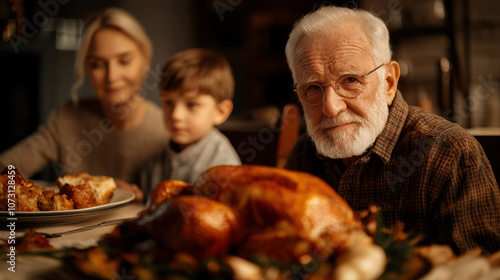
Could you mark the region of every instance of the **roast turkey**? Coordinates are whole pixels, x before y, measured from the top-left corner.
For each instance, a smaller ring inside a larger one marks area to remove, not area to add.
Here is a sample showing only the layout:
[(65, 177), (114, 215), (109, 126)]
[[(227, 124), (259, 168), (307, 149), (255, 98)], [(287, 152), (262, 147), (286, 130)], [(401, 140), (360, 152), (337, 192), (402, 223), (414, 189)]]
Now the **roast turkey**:
[[(123, 240), (135, 240), (143, 244), (140, 250), (162, 249), (169, 254), (187, 253), (200, 261), (213, 257), (222, 257), (232, 254), (245, 259), (250, 259), (254, 256), (265, 256), (280, 263), (304, 265), (325, 260), (336, 262), (336, 269), (326, 279), (375, 279), (383, 272), (385, 264), (384, 251), (373, 243), (372, 238), (365, 233), (361, 224), (347, 203), (328, 185), (321, 179), (310, 174), (269, 167), (252, 165), (242, 166), (217, 166), (209, 169), (200, 175), (193, 185), (178, 181), (165, 181), (159, 184), (149, 196), (146, 210), (135, 220), (122, 224), (113, 234)], [(146, 246), (148, 239), (153, 241), (154, 245)]]

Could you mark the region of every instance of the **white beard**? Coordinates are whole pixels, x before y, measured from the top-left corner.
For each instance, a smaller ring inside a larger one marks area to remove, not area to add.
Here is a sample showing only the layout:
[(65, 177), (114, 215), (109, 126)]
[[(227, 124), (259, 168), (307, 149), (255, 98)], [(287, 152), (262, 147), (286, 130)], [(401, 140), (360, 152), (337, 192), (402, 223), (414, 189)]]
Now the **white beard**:
[[(364, 118), (350, 111), (345, 111), (335, 117), (331, 118), (323, 116), (323, 118), (318, 126), (314, 126), (309, 117), (305, 116), (307, 130), (313, 141), (319, 154), (329, 158), (338, 159), (344, 159), (364, 154), (374, 143), (376, 139), (383, 130), (387, 121), (389, 112), (385, 96), (386, 87), (382, 86), (378, 90), (375, 103), (370, 106), (367, 111), (368, 115)], [(344, 123), (356, 123), (347, 129), (344, 128), (339, 131), (325, 130)]]

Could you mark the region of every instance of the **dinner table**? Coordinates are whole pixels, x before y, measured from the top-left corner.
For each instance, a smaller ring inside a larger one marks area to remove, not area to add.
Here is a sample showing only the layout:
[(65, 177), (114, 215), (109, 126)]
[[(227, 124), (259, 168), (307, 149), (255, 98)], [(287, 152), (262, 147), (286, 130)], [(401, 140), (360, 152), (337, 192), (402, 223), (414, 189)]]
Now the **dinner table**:
[[(88, 279), (88, 277), (81, 275), (75, 270), (67, 266), (60, 259), (39, 255), (24, 254), (21, 252), (15, 252), (15, 268), (12, 270), (12, 263), (9, 263), (10, 254), (10, 250), (3, 251), (3, 254), (0, 264), (0, 279), (7, 280), (23, 280), (74, 279)], [(136, 202), (131, 202), (111, 209), (107, 209), (98, 213), (90, 213), (87, 218), (79, 216), (73, 218), (61, 219), (57, 220), (53, 223), (48, 222), (37, 224), (23, 223), (22, 217), (18, 217), (16, 221), (17, 223), (14, 232), (16, 238), (20, 237), (33, 228), (38, 232), (49, 233), (56, 233), (69, 231), (99, 224), (103, 222), (118, 219), (132, 218), (137, 217), (138, 213), (144, 209), (144, 204)], [(53, 238), (49, 238), (50, 243), (55, 249), (74, 248), (83, 249), (98, 244), (98, 241), (106, 234), (112, 231), (116, 225), (110, 225), (108, 226), (100, 226), (84, 231), (70, 234), (66, 234), (61, 237)], [(0, 230), (0, 239), (7, 240), (13, 234), (12, 229), (12, 225), (9, 229), (10, 219), (7, 223), (4, 221), (3, 226)], [(125, 274), (121, 279), (128, 279)], [(52, 219), (49, 215), (48, 219)]]
[[(11, 245), (18, 246), (21, 237), (32, 229), (38, 232), (47, 234), (71, 231), (96, 225), (112, 220), (135, 218), (145, 209), (145, 205), (134, 201), (134, 195), (128, 191), (116, 189), (112, 199), (107, 205), (84, 209), (67, 210), (72, 212), (66, 215), (64, 211), (45, 211), (41, 213), (15, 213), (13, 217), (6, 215), (0, 216), (0, 239), (8, 242), (14, 236), (16, 243)], [(411, 272), (411, 278), (408, 273), (404, 279), (442, 280), (446, 279), (461, 280), (476, 279), (467, 276), (473, 274), (479, 274), (488, 275), (481, 280), (500, 280), (500, 251), (487, 258), (481, 255), (480, 251), (474, 250), (469, 253), (456, 257), (448, 246), (433, 246), (419, 248), (413, 252), (415, 257), (408, 260), (402, 265)], [(27, 253), (15, 249), (13, 257), (9, 245), (1, 250), (0, 260), (0, 280), (51, 280), (56, 279), (86, 280), (90, 278), (59, 258), (51, 257), (31, 251)], [(96, 226), (89, 230), (68, 234), (55, 238), (49, 238), (50, 245), (56, 250), (63, 250), (67, 248), (80, 249), (85, 249), (98, 244), (103, 237), (114, 229), (116, 225)], [(128, 275), (125, 270), (120, 270), (117, 278), (132, 280), (137, 279), (137, 275)], [(428, 272), (421, 278), (421, 274), (423, 267)], [(56, 252), (53, 250), (45, 250), (45, 252)], [(10, 224), (14, 221), (15, 227)]]

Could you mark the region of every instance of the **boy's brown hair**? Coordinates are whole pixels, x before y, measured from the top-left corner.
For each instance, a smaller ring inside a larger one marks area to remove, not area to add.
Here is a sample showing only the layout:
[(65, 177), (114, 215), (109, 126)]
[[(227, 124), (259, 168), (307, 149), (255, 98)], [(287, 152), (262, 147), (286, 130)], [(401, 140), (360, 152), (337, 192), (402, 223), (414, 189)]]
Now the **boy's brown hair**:
[(226, 58), (223, 56), (208, 50), (199, 48), (195, 48), (179, 52), (170, 58), (163, 67), (160, 85), (160, 89), (170, 91), (182, 89), (194, 89), (202, 93), (211, 95), (218, 103), (227, 100), (232, 100), (234, 93), (234, 80), (230, 65)]

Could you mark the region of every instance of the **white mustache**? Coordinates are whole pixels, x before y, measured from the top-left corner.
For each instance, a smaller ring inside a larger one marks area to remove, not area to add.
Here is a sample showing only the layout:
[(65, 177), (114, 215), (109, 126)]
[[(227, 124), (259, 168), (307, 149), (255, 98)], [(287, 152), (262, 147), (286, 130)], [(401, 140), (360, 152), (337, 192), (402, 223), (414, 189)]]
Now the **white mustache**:
[(363, 123), (364, 119), (361, 117), (352, 113), (348, 113), (346, 112), (332, 118), (323, 118), (319, 126), (320, 129), (326, 129), (342, 125), (348, 123)]

